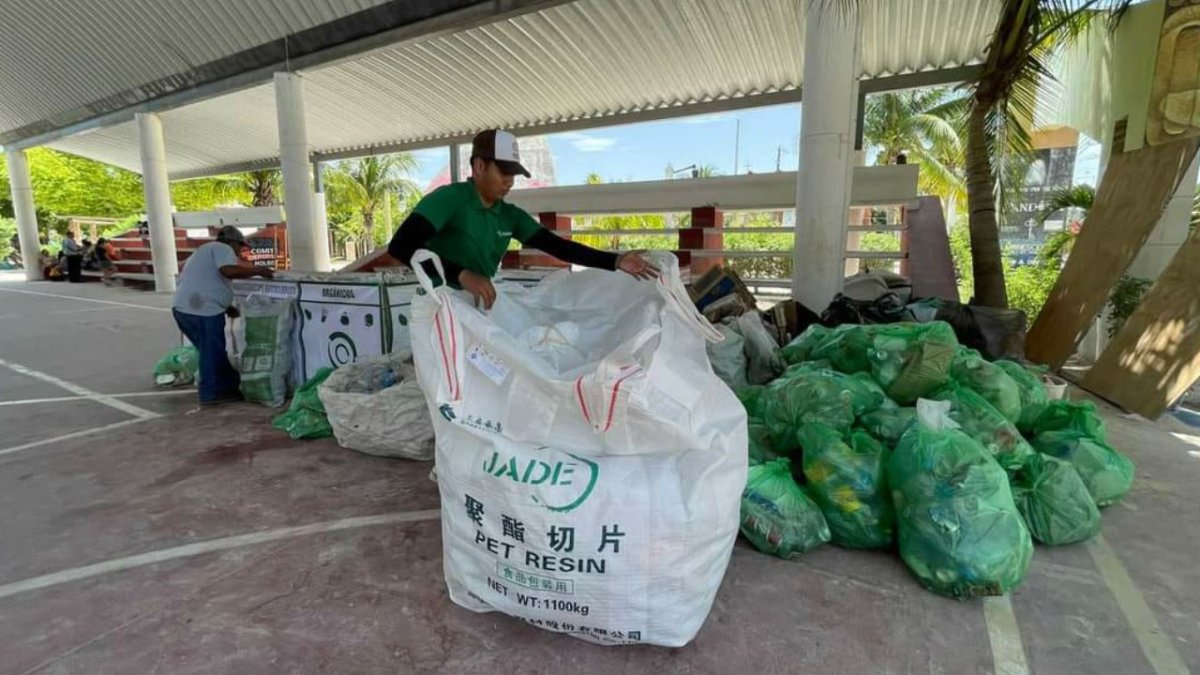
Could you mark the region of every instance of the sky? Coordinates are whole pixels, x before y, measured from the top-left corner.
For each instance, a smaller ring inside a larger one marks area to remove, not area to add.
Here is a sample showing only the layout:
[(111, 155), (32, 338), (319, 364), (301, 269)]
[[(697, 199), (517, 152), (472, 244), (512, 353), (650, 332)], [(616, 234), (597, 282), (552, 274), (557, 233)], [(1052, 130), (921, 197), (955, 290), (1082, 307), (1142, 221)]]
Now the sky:
[[(800, 120), (800, 104), (787, 104), (738, 111), (553, 134), (546, 137), (555, 161), (556, 185), (584, 184), (589, 173), (598, 173), (605, 182), (655, 180), (664, 178), (667, 164), (679, 170), (692, 164), (713, 166), (719, 175), (733, 175), (736, 148), (738, 173), (775, 171), (778, 158), (781, 170), (796, 170), (798, 160), (795, 150), (798, 139)], [(413, 152), (420, 164), (414, 180), (421, 186), (427, 185), (447, 165), (447, 152), (443, 147)]]

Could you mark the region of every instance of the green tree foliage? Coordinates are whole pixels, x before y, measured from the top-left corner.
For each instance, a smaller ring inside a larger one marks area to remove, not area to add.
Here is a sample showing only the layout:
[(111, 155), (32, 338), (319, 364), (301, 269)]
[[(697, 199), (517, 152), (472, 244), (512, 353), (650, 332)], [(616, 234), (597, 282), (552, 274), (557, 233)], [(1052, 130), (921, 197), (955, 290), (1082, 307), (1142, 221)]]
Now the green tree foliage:
[(12, 239), (17, 234), (17, 228), (16, 221), (11, 218), (0, 217), (0, 263), (6, 260), (13, 252)]
[[(392, 223), (402, 219), (420, 197), (420, 189), (408, 178), (416, 168), (416, 158), (408, 153), (395, 153), (339, 162), (328, 170), (326, 190), (329, 218), (337, 236), (360, 238), (378, 247), (390, 237)], [(390, 213), (392, 218), (385, 228), (376, 228), (380, 215)]]
[[(1007, 255), (1003, 259), (1007, 295), (1012, 309), (1018, 309), (1025, 312), (1031, 325), (1037, 318), (1057, 280), (1059, 269), (1056, 263), (1040, 262), (1032, 265), (1014, 266)], [(950, 231), (950, 245), (957, 278), (960, 299), (964, 302), (972, 301), (975, 292), (969, 226), (961, 223)]]
[[(112, 226), (103, 229), (100, 236), (107, 236), (132, 228), (136, 223), (136, 216), (144, 211), (144, 195), (141, 177), (135, 173), (88, 159), (46, 148), (34, 148), (25, 152), (29, 163), (40, 232), (46, 237), (53, 233), (61, 236), (68, 226), (64, 216), (84, 216), (122, 218), (123, 230)], [(250, 205), (252, 196), (248, 189), (232, 187), (244, 183), (246, 179), (241, 176), (221, 176), (171, 183), (172, 202), (179, 211), (209, 210), (219, 205), (232, 204)], [(0, 217), (13, 217), (6, 163), (0, 163)]]
[(920, 186), (923, 193), (939, 195), (946, 199), (960, 200), (965, 198), (965, 183), (962, 175), (963, 151), (960, 131), (968, 99), (962, 94), (945, 86), (875, 94), (867, 97), (864, 113), (864, 141), (879, 150), (876, 160), (877, 165), (895, 164), (900, 154), (905, 154), (910, 163), (916, 163), (920, 168)]

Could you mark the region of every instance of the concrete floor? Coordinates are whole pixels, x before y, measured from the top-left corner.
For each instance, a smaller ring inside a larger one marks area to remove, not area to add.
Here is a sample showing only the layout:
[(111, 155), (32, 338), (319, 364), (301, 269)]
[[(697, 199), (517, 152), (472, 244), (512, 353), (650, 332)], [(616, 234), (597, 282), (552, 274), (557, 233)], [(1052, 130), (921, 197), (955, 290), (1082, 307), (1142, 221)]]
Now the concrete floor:
[(151, 391), (149, 372), (155, 359), (178, 341), (165, 296), (99, 287), (17, 281), (0, 277), (0, 674), (36, 673), (652, 673), (1177, 673), (1200, 669), (1200, 431), (1171, 418), (1152, 424), (1108, 411), (1111, 440), (1138, 463), (1138, 478), (1128, 499), (1104, 512), (1104, 537), (1087, 545), (1037, 549), (1027, 581), (1011, 598), (958, 602), (921, 590), (894, 554), (853, 552), (827, 546), (791, 563), (768, 557), (739, 543), (712, 612), (696, 640), (685, 648), (601, 647), (536, 629), (504, 616), (474, 614), (451, 604), (443, 587), (436, 487), (427, 478), (429, 464), (360, 456), (329, 441), (293, 441), (268, 426), (273, 411), (245, 403), (200, 411), (192, 395), (115, 396)]

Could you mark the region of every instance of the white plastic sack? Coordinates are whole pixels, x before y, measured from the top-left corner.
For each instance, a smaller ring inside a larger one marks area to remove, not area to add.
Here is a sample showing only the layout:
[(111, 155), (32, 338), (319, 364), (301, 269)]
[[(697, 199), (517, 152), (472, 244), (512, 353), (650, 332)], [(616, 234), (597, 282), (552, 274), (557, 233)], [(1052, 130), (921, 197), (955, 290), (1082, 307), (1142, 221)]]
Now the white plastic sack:
[[(726, 569), (739, 523), (739, 501), (746, 477), (747, 436), (745, 411), (730, 390), (713, 374), (705, 353), (705, 341), (721, 338), (688, 301), (673, 256), (654, 256), (664, 275), (659, 282), (640, 282), (624, 274), (596, 271), (556, 273), (532, 289), (497, 283), (498, 301), (489, 313), (478, 310), (464, 293), (432, 285), (422, 272), (424, 290), (414, 298), (411, 331), (418, 378), (427, 397), (436, 432), (436, 464), (443, 514), (444, 569), (450, 598), (474, 612), (501, 611), (535, 625), (601, 644), (686, 645), (703, 624)], [(580, 331), (570, 348), (584, 359), (573, 365), (560, 348), (542, 354), (521, 338), (533, 327), (560, 326), (567, 321)], [(435, 255), (421, 250), (413, 262), (436, 261)]]
[(750, 385), (764, 385), (779, 377), (787, 367), (779, 353), (779, 346), (767, 331), (757, 311), (750, 311), (738, 317), (734, 325), (745, 340), (744, 350), (747, 366), (747, 380)]
[(402, 350), (392, 354), (367, 358), (338, 368), (319, 386), (318, 393), (338, 444), (346, 448), (373, 455), (421, 460), (433, 459), (433, 430), (424, 396), (417, 382), (410, 351)]
[(291, 365), (291, 351), (294, 301), (272, 299), (262, 295), (252, 295), (235, 303), (241, 315), (235, 333), (234, 343), (239, 350), (232, 362), (240, 372), (240, 390), (246, 400), (260, 402), (273, 407), (283, 406), (288, 396)]
[(747, 358), (745, 352), (745, 340), (735, 322), (731, 322), (715, 326), (724, 338), (721, 342), (713, 342), (706, 345), (706, 351), (714, 373), (731, 388), (735, 390), (745, 387), (749, 384), (747, 377)]

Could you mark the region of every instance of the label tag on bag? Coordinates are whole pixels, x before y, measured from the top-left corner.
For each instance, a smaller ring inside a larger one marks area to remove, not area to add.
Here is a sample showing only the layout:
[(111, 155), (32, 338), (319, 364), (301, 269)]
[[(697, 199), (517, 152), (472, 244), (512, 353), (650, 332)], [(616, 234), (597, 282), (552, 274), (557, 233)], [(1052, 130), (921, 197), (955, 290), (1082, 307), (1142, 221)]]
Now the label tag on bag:
[(482, 343), (477, 343), (468, 351), (467, 360), (486, 377), (498, 385), (502, 384), (512, 370), (502, 359), (489, 351)]

